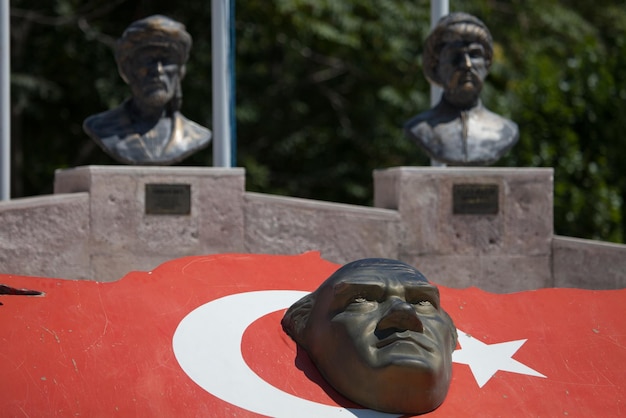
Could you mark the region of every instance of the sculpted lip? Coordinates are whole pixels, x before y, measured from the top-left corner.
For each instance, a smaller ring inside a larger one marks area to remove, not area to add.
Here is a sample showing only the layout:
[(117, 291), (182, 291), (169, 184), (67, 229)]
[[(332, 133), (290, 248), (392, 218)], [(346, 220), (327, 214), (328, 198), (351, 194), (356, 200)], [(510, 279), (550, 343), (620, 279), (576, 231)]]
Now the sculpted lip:
[(165, 81), (164, 81), (160, 78), (154, 78), (145, 82), (144, 86), (145, 85), (149, 87), (164, 87), (166, 83)]
[(458, 73), (458, 81), (461, 82), (474, 82), (474, 81), (476, 77), (474, 73), (470, 70), (466, 71), (463, 71)]
[(395, 333), (384, 339), (376, 343), (376, 347), (380, 349), (388, 346), (396, 342), (400, 341), (404, 341), (411, 342), (426, 350), (430, 352), (434, 352), (435, 348), (430, 340), (425, 336), (421, 334), (413, 332), (405, 331), (406, 332)]

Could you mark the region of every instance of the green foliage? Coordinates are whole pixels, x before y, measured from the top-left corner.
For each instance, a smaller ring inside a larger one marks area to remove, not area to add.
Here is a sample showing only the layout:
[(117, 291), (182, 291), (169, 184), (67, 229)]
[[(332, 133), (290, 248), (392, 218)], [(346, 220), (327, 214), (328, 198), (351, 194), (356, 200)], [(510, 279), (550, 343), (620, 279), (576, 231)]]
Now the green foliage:
[(357, 3), (313, 0), (291, 1), (283, 0), (237, 8), (237, 31), (238, 132), (240, 161), (252, 162), (268, 168), (262, 181), (249, 176), (248, 187), (253, 190), (354, 203), (366, 203), (371, 200), (371, 173), (374, 168), (410, 163), (407, 155), (418, 153), (413, 146), (404, 140), (400, 128), (405, 118), (412, 110), (411, 95), (427, 99), (415, 86), (421, 82), (423, 92), (427, 89), (416, 64), (415, 44), (426, 32), (423, 24), (397, 25), (399, 17), (411, 22), (427, 21), (428, 5), (398, 1), (362, 1)]
[[(406, 165), (429, 165), (429, 161), (401, 132), (404, 121), (429, 107), (429, 87), (421, 72), (421, 49), (429, 28), (429, 0), (241, 0), (236, 2), (237, 164), (246, 168), (248, 190), (359, 204), (372, 203), (372, 169)], [(487, 23), (495, 39), (495, 61), (482, 97), (488, 107), (518, 122), (521, 134), (519, 144), (498, 165), (525, 167), (555, 167), (555, 227), (558, 234), (624, 242), (626, 231), (626, 179), (622, 166), (626, 153), (626, 8), (609, 0), (470, 0), (451, 3), (451, 9), (472, 12)], [(12, 0), (13, 197), (51, 192), (54, 169), (79, 165), (114, 164), (81, 130), (83, 118), (117, 105), (130, 93), (118, 75), (110, 47), (131, 21), (159, 12), (184, 22), (195, 40), (184, 86), (183, 112), (192, 119), (211, 127), (211, 26), (209, 2), (173, 2), (161, 0), (58, 0), (52, 1)], [(202, 151), (183, 163), (187, 165), (211, 165), (211, 150)]]
[[(626, 57), (624, 48), (626, 11), (614, 5), (571, 1), (542, 0), (521, 2), (503, 2), (493, 1), (475, 2), (476, 8), (485, 14), (482, 18), (490, 24), (494, 37), (507, 55), (506, 61), (494, 68), (491, 81), (508, 80), (505, 94), (501, 91), (489, 91), (493, 109), (509, 114), (520, 125), (521, 141), (503, 163), (508, 165), (555, 167), (555, 229), (558, 234), (623, 242), (626, 223), (623, 201), (626, 197), (625, 179), (621, 167), (626, 147), (626, 140), (619, 133), (626, 128), (624, 98)], [(494, 10), (500, 12), (511, 24), (504, 26), (492, 24)], [(492, 99), (499, 95), (508, 99), (503, 102)]]

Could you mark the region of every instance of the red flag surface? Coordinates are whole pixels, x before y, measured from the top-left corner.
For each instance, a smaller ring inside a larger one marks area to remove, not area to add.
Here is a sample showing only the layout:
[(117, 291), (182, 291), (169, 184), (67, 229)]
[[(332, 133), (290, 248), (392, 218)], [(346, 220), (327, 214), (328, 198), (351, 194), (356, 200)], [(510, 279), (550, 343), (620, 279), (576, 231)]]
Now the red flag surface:
[[(0, 415), (4, 417), (76, 417), (119, 417), (342, 416), (379, 416), (344, 399), (325, 383), (307, 357), (282, 330), (279, 324), (285, 309), (304, 294), (311, 291), (340, 266), (321, 259), (317, 252), (296, 256), (234, 254), (188, 257), (167, 262), (151, 272), (134, 272), (112, 283), (0, 275), (0, 303), (0, 355), (3, 361), (0, 383)], [(448, 396), (441, 407), (426, 416), (441, 417), (464, 416), (567, 416), (602, 417), (626, 415), (626, 317), (624, 309), (626, 290), (598, 291), (571, 289), (546, 289), (508, 294), (492, 294), (475, 288), (455, 289), (439, 286), (442, 305), (453, 319), (459, 331), (459, 344), (453, 355), (453, 378)], [(40, 297), (22, 289), (44, 292)]]

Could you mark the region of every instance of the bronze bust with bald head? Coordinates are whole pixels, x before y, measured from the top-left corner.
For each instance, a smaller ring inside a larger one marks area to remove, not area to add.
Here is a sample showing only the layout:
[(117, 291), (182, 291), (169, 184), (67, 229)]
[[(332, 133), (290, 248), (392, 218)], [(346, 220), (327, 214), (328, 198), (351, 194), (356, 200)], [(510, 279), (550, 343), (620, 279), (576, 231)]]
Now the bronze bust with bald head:
[(116, 108), (88, 117), (83, 124), (84, 131), (108, 154), (119, 162), (130, 164), (163, 165), (178, 162), (210, 144), (211, 133), (208, 129), (184, 117), (180, 112), (182, 101), (181, 82), (185, 75), (192, 39), (183, 24), (161, 15), (155, 15), (133, 22), (116, 42), (115, 55), (121, 77), (131, 88), (132, 97)]
[(405, 135), (416, 143), (434, 160), (451, 165), (486, 165), (493, 164), (509, 151), (517, 142), (519, 135), (517, 124), (512, 121), (494, 113), (485, 108), (480, 99), (480, 94), (493, 59), (493, 42), (491, 34), (486, 25), (476, 17), (466, 13), (457, 12), (442, 17), (426, 40), (423, 55), (423, 73), (431, 83), (442, 87), (443, 93), (441, 100), (435, 107), (412, 118), (405, 125)]
[(414, 267), (396, 260), (372, 258), (355, 261), (342, 267), (321, 284), (317, 290), (301, 299), (288, 309), (282, 320), (283, 329), (305, 350), (330, 385), (349, 399), (371, 409), (394, 413), (425, 413), (437, 408), (443, 401), (450, 385), (452, 365), (451, 355), (456, 345), (456, 329), (450, 317), (441, 307), (438, 290)]

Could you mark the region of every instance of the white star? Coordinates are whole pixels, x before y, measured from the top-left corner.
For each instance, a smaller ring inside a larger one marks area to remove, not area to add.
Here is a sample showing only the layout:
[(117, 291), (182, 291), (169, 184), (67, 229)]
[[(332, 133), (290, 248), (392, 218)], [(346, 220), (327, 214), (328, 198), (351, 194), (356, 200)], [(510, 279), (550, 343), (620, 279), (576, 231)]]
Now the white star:
[(479, 387), (482, 388), (495, 374), (499, 370), (540, 377), (547, 377), (540, 373), (512, 358), (515, 353), (527, 340), (525, 339), (492, 344), (486, 344), (460, 330), (457, 329), (459, 342), (462, 349), (455, 350), (452, 355), (452, 361), (456, 363), (467, 364), (470, 368)]

